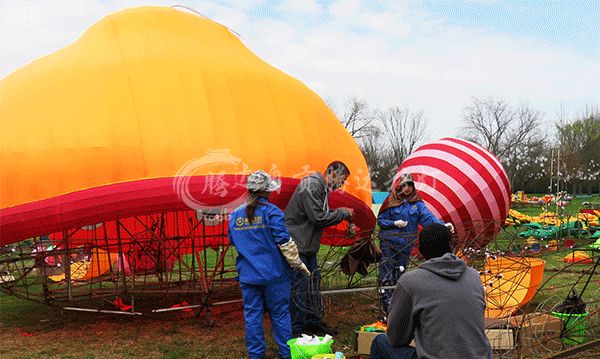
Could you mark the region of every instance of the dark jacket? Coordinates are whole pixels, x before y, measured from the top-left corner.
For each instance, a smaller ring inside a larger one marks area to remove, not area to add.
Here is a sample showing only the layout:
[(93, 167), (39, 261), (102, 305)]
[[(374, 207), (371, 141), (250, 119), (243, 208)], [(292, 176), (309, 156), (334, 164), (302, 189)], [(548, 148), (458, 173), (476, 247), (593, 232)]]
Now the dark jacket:
[(394, 347), (407, 346), (415, 338), (418, 358), (462, 358), (492, 358), (492, 350), (484, 331), (484, 316), (485, 304), (483, 288), (477, 271), (452, 254), (448, 253), (441, 257), (433, 258), (425, 262), (418, 268), (403, 275), (398, 281), (393, 295), (389, 313), (387, 334), (390, 341)]
[(300, 254), (305, 255), (312, 255), (318, 252), (323, 228), (337, 224), (345, 219), (349, 219), (350, 215), (348, 211), (339, 209), (330, 211), (328, 203), (328, 188), (323, 177), (320, 173), (315, 173), (304, 177), (296, 188), (285, 210), (285, 222), (288, 228), (292, 238), (297, 245)]
[(353, 275), (357, 272), (363, 276), (368, 274), (368, 268), (370, 264), (379, 262), (382, 256), (382, 251), (374, 242), (371, 236), (357, 239), (355, 242), (342, 259), (340, 264), (342, 269), (342, 272), (348, 275)]

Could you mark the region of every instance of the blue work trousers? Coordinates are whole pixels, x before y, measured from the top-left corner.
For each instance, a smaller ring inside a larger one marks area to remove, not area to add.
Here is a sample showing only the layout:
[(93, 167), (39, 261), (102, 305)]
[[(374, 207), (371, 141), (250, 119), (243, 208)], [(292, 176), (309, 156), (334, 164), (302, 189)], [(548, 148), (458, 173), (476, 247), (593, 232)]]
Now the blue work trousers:
[(282, 283), (266, 285), (254, 285), (246, 283), (240, 283), (242, 292), (245, 326), (245, 336), (249, 359), (264, 358), (266, 350), (266, 346), (263, 323), (264, 310), (268, 311), (274, 337), (279, 349), (279, 354), (281, 358), (290, 358), (290, 349), (286, 342), (292, 338), (292, 331), (290, 311), (290, 300), (291, 284), (288, 280)]
[[(382, 252), (382, 257), (379, 266), (378, 280), (381, 287), (395, 286), (399, 278), (408, 267), (410, 255), (413, 248), (413, 243), (409, 241), (401, 239), (392, 240), (381, 238), (380, 245)], [(386, 317), (393, 293), (393, 289), (380, 289), (380, 300)]]

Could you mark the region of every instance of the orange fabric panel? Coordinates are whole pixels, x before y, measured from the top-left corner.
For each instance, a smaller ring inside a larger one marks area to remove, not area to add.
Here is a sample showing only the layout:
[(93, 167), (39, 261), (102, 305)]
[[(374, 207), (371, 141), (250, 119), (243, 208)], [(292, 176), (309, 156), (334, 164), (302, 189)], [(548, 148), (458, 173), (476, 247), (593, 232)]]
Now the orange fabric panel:
[(321, 99), (304, 84), (264, 62), (247, 49), (236, 36), (223, 26), (207, 19), (170, 8), (146, 7), (126, 10), (107, 17), (93, 26), (75, 43), (16, 71), (0, 82), (0, 209), (98, 186), (141, 179), (173, 177), (187, 164), (215, 153), (225, 153), (240, 160), (236, 162), (205, 165), (187, 174), (246, 173), (258, 169), (264, 169), (280, 176), (299, 178), (307, 174), (308, 170), (321, 171), (333, 160), (343, 160), (353, 173), (343, 190), (371, 205), (370, 183), (366, 163), (356, 143)]
[(564, 257), (563, 258), (563, 262), (572, 263), (593, 263), (592, 259), (586, 252), (582, 251), (575, 251), (573, 252), (568, 254)]
[(537, 258), (515, 257), (503, 257), (491, 258), (487, 259), (481, 274), (482, 285), (486, 288), (485, 294), (486, 304), (486, 309), (485, 316), (489, 318), (503, 318), (509, 316), (533, 298), (543, 278), (545, 261)]

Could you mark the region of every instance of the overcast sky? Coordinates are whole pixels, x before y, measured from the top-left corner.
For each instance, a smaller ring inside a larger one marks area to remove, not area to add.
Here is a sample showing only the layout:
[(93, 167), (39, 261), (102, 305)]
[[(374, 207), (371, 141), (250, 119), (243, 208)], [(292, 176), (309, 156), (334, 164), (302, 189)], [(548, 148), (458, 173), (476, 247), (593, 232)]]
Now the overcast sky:
[(267, 62), (302, 81), (322, 97), (340, 102), (351, 96), (363, 98), (373, 107), (384, 109), (393, 105), (423, 112), (429, 120), (427, 131), (429, 140), (459, 134), (463, 108), (471, 102), (473, 96), (498, 96), (515, 105), (525, 103), (542, 112), (549, 125), (560, 115), (574, 116), (582, 112), (586, 106), (600, 106), (600, 1), (550, 0), (495, 1), (491, 0), (437, 1), (368, 1), (350, 0), (328, 1), (302, 0), (272, 1), (250, 0), (206, 1), (60, 1), (26, 1), (4, 0), (0, 2), (0, 78), (40, 57), (51, 53), (75, 41), (92, 25), (107, 15), (125, 8), (143, 5), (185, 5), (229, 27), (241, 35), (243, 43)]

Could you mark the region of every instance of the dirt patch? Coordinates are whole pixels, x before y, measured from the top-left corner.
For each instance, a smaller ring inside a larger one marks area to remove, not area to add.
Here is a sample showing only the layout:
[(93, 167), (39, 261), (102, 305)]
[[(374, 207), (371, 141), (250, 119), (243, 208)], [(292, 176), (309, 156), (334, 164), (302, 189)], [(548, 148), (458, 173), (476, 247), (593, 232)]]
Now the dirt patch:
[[(13, 313), (3, 312), (3, 318), (0, 324), (0, 357), (5, 358), (172, 358), (245, 358), (244, 324), (241, 302), (211, 308), (209, 313), (199, 317), (182, 312), (171, 312), (149, 317), (125, 317), (50, 309), (42, 304), (30, 306), (27, 320), (20, 323), (22, 312)], [(377, 312), (372, 306), (377, 301), (373, 295), (357, 294), (326, 296), (325, 321), (340, 332), (335, 337), (334, 349), (348, 353), (352, 351), (356, 326), (376, 320)], [(277, 347), (269, 333), (267, 337), (268, 348), (267, 358), (277, 358)], [(266, 334), (270, 332), (270, 326), (266, 318)]]

